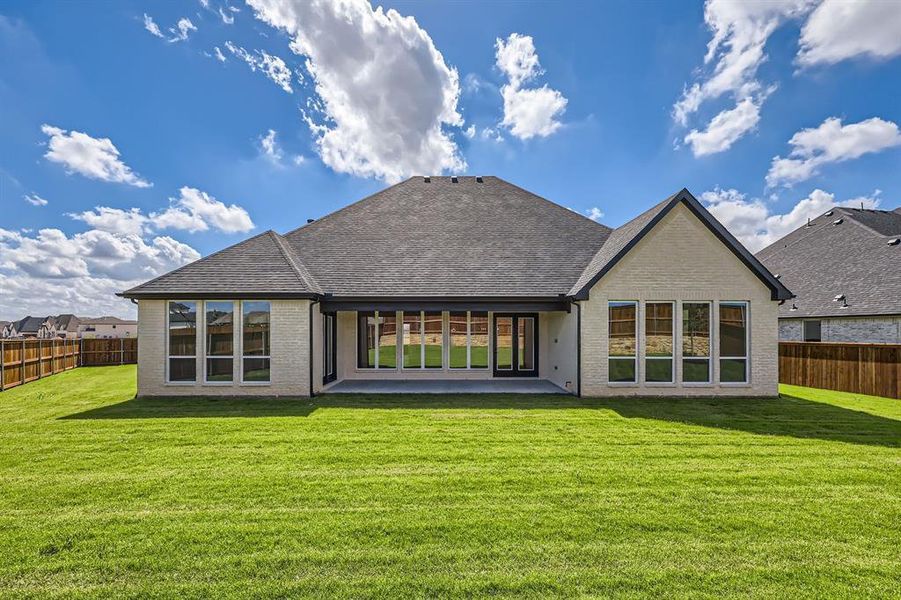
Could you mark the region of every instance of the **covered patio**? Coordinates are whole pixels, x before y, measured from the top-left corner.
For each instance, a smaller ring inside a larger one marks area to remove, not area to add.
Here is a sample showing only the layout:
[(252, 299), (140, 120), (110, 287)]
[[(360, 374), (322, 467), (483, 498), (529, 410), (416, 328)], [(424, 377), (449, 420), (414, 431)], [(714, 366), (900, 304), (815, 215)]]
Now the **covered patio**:
[(571, 394), (568, 391), (545, 379), (497, 379), (475, 380), (451, 380), (355, 379), (345, 379), (328, 386), (322, 390), (323, 394), (522, 394)]

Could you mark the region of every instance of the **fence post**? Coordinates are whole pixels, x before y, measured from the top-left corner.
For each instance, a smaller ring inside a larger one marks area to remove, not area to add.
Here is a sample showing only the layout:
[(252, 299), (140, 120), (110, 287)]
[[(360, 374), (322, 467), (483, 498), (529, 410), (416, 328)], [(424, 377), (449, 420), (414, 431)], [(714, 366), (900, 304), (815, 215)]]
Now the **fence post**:
[(5, 350), (4, 346), (5, 344), (4, 340), (0, 339), (0, 391), (4, 391), (5, 387)]
[(119, 364), (121, 365), (124, 364), (124, 338), (119, 338), (120, 340), (120, 360)]
[(78, 356), (77, 361), (78, 366), (84, 366), (83, 357), (83, 339), (85, 338), (81, 337), (83, 338), (79, 338), (79, 352)]
[(21, 353), (20, 374), (21, 384), (25, 384), (25, 338), (23, 337), (21, 344)]
[(43, 364), (42, 341), (41, 339), (38, 339), (38, 347), (39, 351), (38, 362), (38, 375), (39, 375), (38, 379), (42, 379)]

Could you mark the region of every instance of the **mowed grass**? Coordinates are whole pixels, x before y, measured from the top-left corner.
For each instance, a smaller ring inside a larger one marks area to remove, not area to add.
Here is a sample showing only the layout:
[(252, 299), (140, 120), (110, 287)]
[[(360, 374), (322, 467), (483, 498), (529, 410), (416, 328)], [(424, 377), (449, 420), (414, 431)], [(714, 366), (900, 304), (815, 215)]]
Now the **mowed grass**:
[(134, 366), (78, 369), (0, 394), (0, 595), (34, 597), (449, 597), (644, 596), (743, 597), (899, 597), (901, 564), (901, 401), (786, 387), (780, 400), (690, 400), (467, 396), (443, 397), (321, 397), (310, 400), (134, 400)]

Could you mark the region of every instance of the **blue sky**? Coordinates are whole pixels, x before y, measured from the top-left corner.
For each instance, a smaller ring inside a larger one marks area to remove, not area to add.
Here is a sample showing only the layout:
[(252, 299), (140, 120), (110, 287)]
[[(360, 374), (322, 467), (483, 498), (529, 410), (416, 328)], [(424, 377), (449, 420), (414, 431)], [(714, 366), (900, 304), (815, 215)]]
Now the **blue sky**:
[(282, 233), (414, 173), (495, 174), (610, 226), (620, 225), (676, 190), (687, 187), (754, 251), (837, 202), (892, 208), (901, 204), (901, 58), (901, 3), (786, 0), (778, 2), (638, 3), (451, 3), (387, 2), (379, 12), (365, 1), (318, 5), (278, 0), (185, 2), (5, 2), (0, 12), (0, 188), (0, 319), (61, 312), (134, 315), (133, 306), (111, 293), (270, 228)]

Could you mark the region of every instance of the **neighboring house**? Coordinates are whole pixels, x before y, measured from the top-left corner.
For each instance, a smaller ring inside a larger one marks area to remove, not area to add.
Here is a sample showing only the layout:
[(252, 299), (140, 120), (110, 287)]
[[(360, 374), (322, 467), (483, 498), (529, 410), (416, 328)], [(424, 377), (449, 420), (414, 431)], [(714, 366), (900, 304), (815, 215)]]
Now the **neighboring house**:
[(836, 208), (819, 216), (758, 253), (758, 257), (797, 297), (780, 307), (780, 340), (787, 341), (860, 342), (901, 344), (901, 207), (893, 211), (845, 208)]
[(135, 320), (125, 320), (115, 317), (107, 316), (98, 318), (80, 318), (78, 328), (78, 337), (87, 339), (100, 338), (115, 338), (136, 337), (138, 322)]
[(514, 377), (588, 396), (655, 395), (775, 396), (778, 391), (777, 306), (792, 294), (709, 214), (687, 190), (682, 190), (619, 228), (611, 229), (495, 177), (414, 177), (283, 235), (267, 231), (120, 294), (138, 301), (138, 395), (307, 395), (376, 380), (485, 380)]
[(55, 317), (48, 317), (48, 319), (53, 319), (56, 330), (57, 337), (67, 339), (74, 339), (78, 338), (78, 333), (80, 321), (79, 318), (72, 314), (62, 314)]
[(29, 338), (50, 339), (56, 337), (57, 333), (55, 321), (53, 317), (28, 317), (10, 323), (2, 330), (2, 338)]

